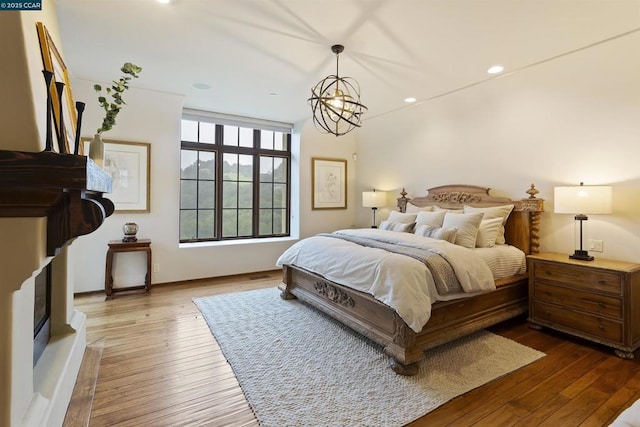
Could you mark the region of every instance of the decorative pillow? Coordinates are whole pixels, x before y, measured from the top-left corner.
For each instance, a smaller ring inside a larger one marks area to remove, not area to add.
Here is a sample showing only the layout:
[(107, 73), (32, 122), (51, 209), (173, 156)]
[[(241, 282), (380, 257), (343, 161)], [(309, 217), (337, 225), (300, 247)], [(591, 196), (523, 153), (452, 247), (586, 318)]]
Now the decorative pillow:
[(500, 206), (492, 207), (487, 207), (481, 208), (464, 205), (464, 213), (480, 213), (480, 212), (484, 214), (483, 219), (485, 220), (497, 218), (502, 218), (501, 226), (496, 239), (496, 244), (505, 244), (504, 231), (505, 233), (504, 227), (507, 221), (508, 217), (514, 208), (513, 204), (509, 205)]
[(384, 230), (392, 231), (407, 232), (412, 232), (414, 225), (414, 223), (398, 223), (387, 221), (381, 221), (379, 229)]
[(443, 221), (447, 211), (439, 211), (437, 212), (418, 212), (415, 220), (417, 225), (423, 224), (428, 225), (435, 227), (442, 227)]
[(483, 217), (483, 213), (459, 214), (446, 212), (442, 226), (444, 228), (457, 228), (458, 230), (454, 244), (469, 248), (474, 248), (476, 244), (476, 239), (480, 223)]
[(501, 218), (495, 218), (493, 219), (483, 219), (480, 224), (477, 235), (476, 240), (476, 247), (482, 248), (486, 248), (495, 247), (496, 241), (501, 229), (504, 230)]
[(406, 203), (406, 208), (405, 212), (408, 213), (417, 213), (422, 211), (429, 212), (433, 211), (433, 206), (420, 207), (420, 206), (415, 205), (410, 202)]
[(456, 228), (447, 228), (435, 227), (423, 224), (418, 225), (413, 234), (419, 235), (424, 237), (428, 237), (441, 240), (445, 240), (451, 243), (454, 243), (456, 238), (457, 230)]
[(413, 224), (416, 220), (417, 213), (403, 213), (396, 211), (391, 211), (387, 221), (395, 223)]

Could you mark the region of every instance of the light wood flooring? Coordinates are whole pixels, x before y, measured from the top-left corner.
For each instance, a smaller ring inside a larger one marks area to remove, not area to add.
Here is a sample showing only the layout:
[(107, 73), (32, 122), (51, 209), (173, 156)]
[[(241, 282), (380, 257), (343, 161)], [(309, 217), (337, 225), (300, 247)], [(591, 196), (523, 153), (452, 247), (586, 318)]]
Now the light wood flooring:
[[(231, 370), (192, 299), (198, 297), (277, 286), (282, 279), (279, 271), (154, 286), (149, 294), (122, 295), (107, 301), (101, 293), (75, 296), (76, 308), (87, 314), (87, 350), (64, 426), (254, 426), (258, 425)], [(625, 408), (640, 397), (640, 361), (619, 359), (609, 349), (547, 330), (539, 331), (529, 329), (523, 317), (490, 328), (494, 332), (546, 353), (547, 357), (452, 400), (409, 426), (606, 426)]]

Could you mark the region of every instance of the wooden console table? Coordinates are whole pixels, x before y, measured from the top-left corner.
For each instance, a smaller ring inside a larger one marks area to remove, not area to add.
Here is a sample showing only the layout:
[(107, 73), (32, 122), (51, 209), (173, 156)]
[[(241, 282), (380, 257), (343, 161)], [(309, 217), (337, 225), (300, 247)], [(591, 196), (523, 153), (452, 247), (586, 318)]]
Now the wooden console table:
[[(106, 260), (105, 279), (105, 293), (109, 298), (113, 293), (117, 292), (135, 290), (143, 290), (148, 293), (151, 282), (152, 251), (150, 247), (151, 243), (151, 239), (140, 239), (134, 242), (124, 242), (120, 240), (113, 240), (108, 243), (109, 248), (107, 252)], [(147, 258), (145, 281), (144, 285), (140, 285), (117, 288), (113, 288), (113, 278), (112, 274), (113, 264), (113, 257), (115, 253), (128, 252), (138, 252), (141, 251), (146, 252)]]

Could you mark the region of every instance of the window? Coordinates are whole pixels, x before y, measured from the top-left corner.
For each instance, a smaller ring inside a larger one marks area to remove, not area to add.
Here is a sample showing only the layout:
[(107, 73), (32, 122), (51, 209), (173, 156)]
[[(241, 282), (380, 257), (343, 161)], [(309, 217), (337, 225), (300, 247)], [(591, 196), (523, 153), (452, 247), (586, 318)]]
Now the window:
[(239, 239), (289, 236), (290, 226), (291, 126), (261, 121), (213, 114), (188, 112), (183, 114), (181, 136), (180, 243)]

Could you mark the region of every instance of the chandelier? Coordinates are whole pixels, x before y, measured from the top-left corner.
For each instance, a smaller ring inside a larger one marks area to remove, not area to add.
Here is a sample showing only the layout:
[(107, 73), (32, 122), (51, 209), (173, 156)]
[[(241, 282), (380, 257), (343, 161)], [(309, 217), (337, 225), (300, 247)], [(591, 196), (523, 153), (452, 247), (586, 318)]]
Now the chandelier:
[(338, 136), (343, 135), (360, 126), (362, 115), (368, 109), (360, 101), (360, 89), (358, 83), (350, 77), (339, 77), (338, 69), (339, 55), (345, 48), (341, 45), (334, 45), (330, 48), (336, 55), (336, 74), (328, 76), (319, 82), (311, 89), (312, 95), (308, 100), (312, 108), (314, 124), (326, 132)]

